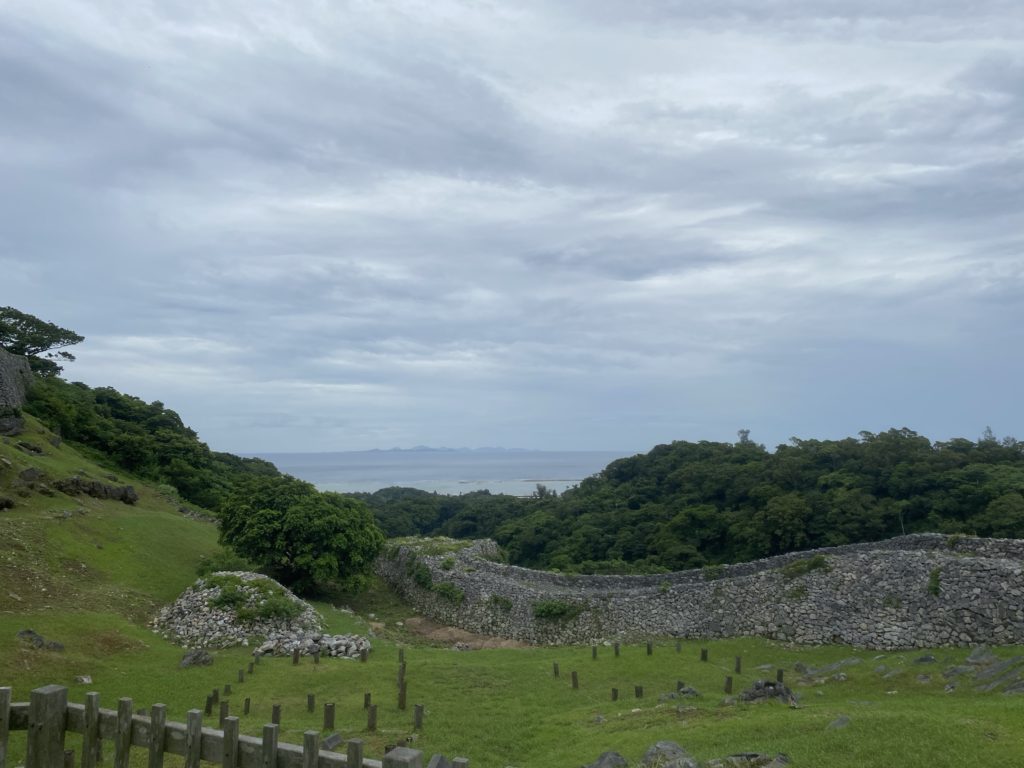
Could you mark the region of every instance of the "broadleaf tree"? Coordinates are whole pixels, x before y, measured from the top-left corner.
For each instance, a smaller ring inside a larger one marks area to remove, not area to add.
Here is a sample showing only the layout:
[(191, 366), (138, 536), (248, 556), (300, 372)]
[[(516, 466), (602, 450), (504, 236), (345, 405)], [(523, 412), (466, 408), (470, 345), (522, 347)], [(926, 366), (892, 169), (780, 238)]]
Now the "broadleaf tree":
[(34, 373), (45, 376), (56, 376), (64, 369), (60, 363), (74, 361), (76, 357), (64, 348), (83, 342), (84, 337), (70, 330), (42, 320), (32, 315), (9, 306), (0, 308), (0, 346), (14, 354), (27, 357)]

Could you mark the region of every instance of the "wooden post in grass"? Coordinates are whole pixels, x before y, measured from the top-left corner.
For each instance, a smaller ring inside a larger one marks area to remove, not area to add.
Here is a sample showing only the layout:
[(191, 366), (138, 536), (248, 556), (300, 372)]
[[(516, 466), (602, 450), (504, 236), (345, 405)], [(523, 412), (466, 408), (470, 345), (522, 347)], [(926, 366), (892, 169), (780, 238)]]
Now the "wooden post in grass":
[(704, 648), (701, 648), (700, 653), (700, 662), (708, 662), (708, 649)]
[(238, 670), (237, 681), (239, 683), (243, 683), (245, 680), (245, 671), (244, 669), (240, 669)]
[(597, 660), (598, 656), (598, 649), (597, 645), (593, 645), (591, 646), (592, 656), (592, 660)]
[(277, 758), (279, 734), (279, 726), (274, 724), (267, 724), (263, 726), (262, 742), (260, 768), (277, 768)]
[(320, 652), (321, 651), (318, 650), (314, 651), (313, 656), (314, 665), (319, 665), (320, 661)]
[(272, 715), (271, 720), (272, 724), (280, 726), (281, 722), (281, 704), (273, 704), (272, 707)]
[[(67, 718), (67, 688), (55, 685), (48, 685), (31, 691), (27, 743), (26, 768), (63, 768), (64, 754), (65, 729)], [(9, 715), (9, 709), (5, 709), (4, 716), (5, 724)]]
[(295, 648), (292, 653), (292, 661), (293, 665), (298, 665), (300, 656), (300, 649)]
[(741, 674), (742, 670), (742, 656), (736, 656), (735, 659), (734, 672), (737, 674)]
[(226, 696), (230, 696), (232, 693), (232, 687), (230, 683), (224, 685), (223, 695)]
[(405, 664), (405, 652), (404, 648), (398, 648), (398, 660), (400, 664)]
[(225, 717), (222, 727), (223, 732), (222, 763), (222, 768), (237, 768), (239, 761), (239, 721), (237, 717)]
[(254, 656), (254, 663), (258, 666), (261, 662), (262, 654)]
[(251, 707), (251, 697), (245, 697), (243, 704), (243, 715), (249, 715)]
[(421, 730), (423, 725), (424, 709), (423, 705), (417, 703), (414, 707), (414, 730)]
[(116, 722), (114, 768), (129, 768), (129, 755), (131, 744), (131, 737), (133, 710), (131, 698), (119, 698)]
[(224, 700), (220, 702), (219, 712), (218, 727), (223, 729), (225, 720), (229, 715), (229, 700)]
[(643, 698), (644, 692), (643, 686), (635, 686), (635, 698), (639, 699)]
[(654, 655), (653, 654), (653, 645), (652, 641), (647, 641), (646, 646), (646, 652), (648, 656)]
[(213, 712), (213, 695), (207, 695), (205, 704), (204, 709), (204, 714), (207, 716), (211, 716)]
[(680, 640), (676, 640), (675, 647), (675, 649), (676, 653), (680, 653), (682, 649), (682, 644)]
[(368, 652), (365, 648), (360, 651), (360, 662), (364, 662), (363, 663), (367, 662), (368, 658)]
[[(80, 763), (81, 768), (96, 768), (100, 760), (99, 711), (99, 694), (95, 692), (88, 692), (86, 696), (84, 711), (84, 727), (83, 732), (82, 755)], [(4, 765), (0, 758), (0, 768)]]
[(371, 705), (372, 701), (372, 696), (370, 692), (364, 693), (364, 698), (363, 705), (364, 709), (368, 709)]
[(401, 662), (398, 668), (397, 681), (397, 685), (400, 689), (405, 680), (406, 670), (406, 666), (404, 662)]
[(725, 680), (724, 689), (725, 694), (731, 694), (733, 691), (733, 680), (732, 676), (726, 676)]
[(162, 704), (155, 704), (151, 707), (150, 718), (151, 724), (149, 736), (149, 753), (148, 768), (162, 768), (163, 764), (164, 748), (166, 729), (166, 706)]
[(780, 683), (784, 682), (784, 670), (780, 668), (776, 672), (776, 681)]
[(347, 744), (347, 768), (363, 768), (363, 741), (359, 739), (350, 739)]
[(452, 762), (452, 768), (469, 768), (469, 758), (454, 758)]
[(323, 713), (323, 731), (332, 731), (335, 726), (335, 703), (325, 703)]
[(212, 704), (215, 705), (219, 704), (220, 698), (220, 688), (214, 688), (211, 693), (212, 697)]
[(620, 655), (620, 644), (619, 642), (615, 642), (613, 646), (614, 650), (614, 655), (617, 659)]
[(308, 730), (304, 732), (302, 762), (302, 768), (317, 768), (318, 765), (320, 741), (320, 733), (314, 730)]
[(611, 701), (614, 701), (613, 702), (618, 700), (619, 693), (618, 688), (613, 687), (611, 690)]
[(187, 715), (186, 730), (186, 737), (185, 768), (200, 768), (202, 731), (202, 714), (199, 710), (193, 709), (188, 711)]
[(307, 711), (311, 713), (315, 708), (315, 693), (307, 693)]
[(577, 690), (579, 687), (578, 673), (575, 671), (571, 671), (571, 682), (573, 690)]
[(377, 726), (377, 704), (371, 704), (368, 710), (367, 730), (372, 732), (376, 730)]
[(553, 675), (556, 679), (560, 676), (559, 671), (559, 666), (558, 662), (553, 662)]
[(406, 682), (403, 678), (401, 682), (398, 693), (398, 709), (403, 711), (406, 710), (407, 696), (407, 689)]
[(249, 675), (252, 675), (254, 671), (254, 667), (255, 665), (253, 661), (250, 661), (248, 664), (247, 671)]

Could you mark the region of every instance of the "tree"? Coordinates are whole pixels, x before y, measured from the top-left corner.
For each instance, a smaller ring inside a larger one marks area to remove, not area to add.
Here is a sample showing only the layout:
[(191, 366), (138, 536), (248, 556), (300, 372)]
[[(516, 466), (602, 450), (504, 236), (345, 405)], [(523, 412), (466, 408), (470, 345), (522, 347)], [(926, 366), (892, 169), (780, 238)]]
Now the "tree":
[(256, 563), (287, 585), (300, 592), (309, 592), (330, 582), (350, 580), (367, 572), (384, 543), (384, 536), (366, 505), (355, 499), (335, 493), (321, 493), (310, 484), (289, 476), (254, 476), (239, 483), (222, 505), (220, 539), (237, 553)]
[(1, 307), (0, 312), (0, 346), (14, 354), (27, 357), (33, 372), (45, 376), (56, 376), (64, 369), (57, 361), (66, 362), (74, 361), (76, 357), (63, 348), (82, 342), (84, 337), (70, 330), (45, 321), (11, 307)]

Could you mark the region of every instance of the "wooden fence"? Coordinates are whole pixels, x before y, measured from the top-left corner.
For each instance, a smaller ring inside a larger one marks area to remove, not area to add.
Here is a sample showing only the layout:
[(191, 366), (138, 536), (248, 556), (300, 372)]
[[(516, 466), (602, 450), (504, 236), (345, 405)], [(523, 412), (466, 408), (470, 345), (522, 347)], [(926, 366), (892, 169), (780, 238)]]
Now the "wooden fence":
[(69, 703), (67, 687), (50, 685), (31, 690), (30, 702), (11, 702), (11, 687), (0, 687), (0, 768), (14, 768), (7, 765), (9, 731), (28, 731), (25, 768), (73, 768), (75, 755), (64, 747), (67, 732), (82, 734), (81, 768), (98, 768), (101, 741), (113, 743), (113, 768), (128, 768), (130, 748), (137, 747), (148, 750), (148, 768), (162, 768), (165, 754), (184, 756), (186, 768), (200, 768), (202, 761), (218, 764), (225, 768), (449, 768), (468, 768), (469, 760), (459, 757), (450, 762), (436, 754), (425, 766), (423, 752), (403, 747), (394, 748), (382, 760), (364, 759), (362, 740), (348, 740), (345, 753), (320, 749), (320, 731), (305, 731), (302, 746), (278, 742), (279, 725), (266, 724), (261, 738), (240, 734), (238, 717), (225, 717), (222, 730), (203, 727), (201, 710), (188, 710), (186, 723), (167, 722), (165, 705), (153, 705), (148, 716), (134, 713), (131, 698), (120, 698), (117, 711), (99, 708), (99, 693), (88, 693), (84, 704)]

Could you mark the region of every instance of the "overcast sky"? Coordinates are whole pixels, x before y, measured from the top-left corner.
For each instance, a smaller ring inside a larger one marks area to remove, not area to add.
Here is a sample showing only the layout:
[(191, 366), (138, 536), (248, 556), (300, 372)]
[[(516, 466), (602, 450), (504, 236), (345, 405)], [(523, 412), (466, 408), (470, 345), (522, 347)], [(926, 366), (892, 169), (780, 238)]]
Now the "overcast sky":
[(833, 438), (906, 426), (933, 438), (1024, 435), (1024, 8), (1020, 0), (601, 0), (454, 2), (5, 0), (0, 3), (0, 305), (10, 304), (87, 336), (65, 376), (167, 403), (215, 449), (239, 452), (361, 449), (419, 444), (640, 451), (673, 439), (734, 441), (740, 427), (770, 447), (794, 437)]

